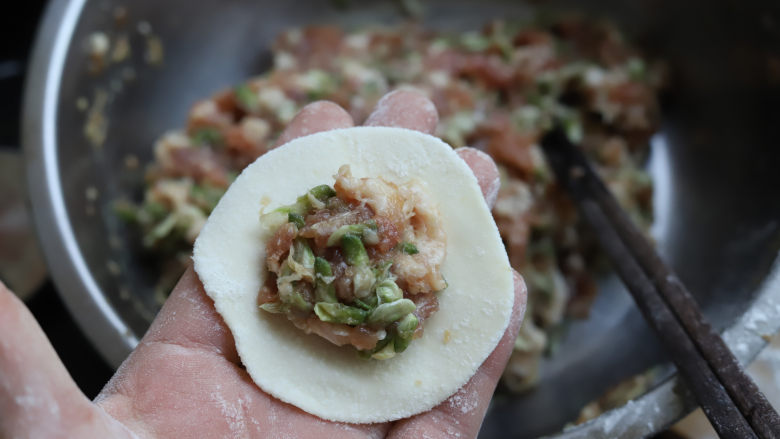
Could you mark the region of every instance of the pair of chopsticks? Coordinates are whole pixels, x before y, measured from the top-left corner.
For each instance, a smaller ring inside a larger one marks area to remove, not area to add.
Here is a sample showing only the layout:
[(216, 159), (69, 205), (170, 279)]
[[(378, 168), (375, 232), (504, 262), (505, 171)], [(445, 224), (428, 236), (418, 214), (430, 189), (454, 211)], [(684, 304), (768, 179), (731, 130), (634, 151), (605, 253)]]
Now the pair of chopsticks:
[(780, 417), (742, 368), (719, 334), (706, 322), (695, 300), (672, 270), (668, 268), (642, 234), (637, 229), (595, 172), (582, 152), (571, 143), (559, 126), (542, 138), (542, 147), (560, 185), (565, 188), (595, 232), (600, 243), (646, 319), (666, 348), (684, 381), (692, 392), (718, 434), (724, 438), (780, 438)]

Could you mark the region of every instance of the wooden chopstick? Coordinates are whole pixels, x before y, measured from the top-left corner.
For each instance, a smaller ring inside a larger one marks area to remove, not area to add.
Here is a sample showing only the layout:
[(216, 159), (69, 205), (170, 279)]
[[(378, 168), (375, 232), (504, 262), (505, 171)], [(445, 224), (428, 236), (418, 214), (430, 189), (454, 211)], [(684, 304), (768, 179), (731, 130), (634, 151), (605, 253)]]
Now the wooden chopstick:
[(719, 334), (704, 319), (696, 302), (676, 275), (664, 263), (644, 237), (636, 228), (590, 165), (582, 152), (572, 144), (560, 128), (556, 128), (543, 138), (542, 147), (560, 183), (568, 192), (578, 206), (583, 216), (593, 227), (601, 244), (647, 320), (665, 345), (681, 375), (690, 388), (714, 427), (721, 437), (747, 437), (780, 438), (780, 417), (742, 368)]

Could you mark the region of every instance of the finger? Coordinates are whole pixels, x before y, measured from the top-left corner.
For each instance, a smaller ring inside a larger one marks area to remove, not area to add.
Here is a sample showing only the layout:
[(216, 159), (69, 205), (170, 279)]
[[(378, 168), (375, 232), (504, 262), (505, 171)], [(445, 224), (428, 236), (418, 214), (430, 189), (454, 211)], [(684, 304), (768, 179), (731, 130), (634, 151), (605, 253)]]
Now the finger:
[(434, 134), (438, 121), (438, 113), (434, 104), (427, 98), (419, 93), (407, 90), (396, 90), (382, 97), (363, 125), (370, 126), (388, 126), (406, 128), (430, 134)]
[(76, 386), (40, 327), (25, 306), (0, 282), (0, 362), (0, 437), (130, 437), (123, 426), (92, 405)]
[(215, 308), (212, 299), (208, 297), (196, 273), (190, 265), (182, 276), (145, 335), (142, 342), (163, 343), (189, 348), (209, 351), (224, 357), (232, 363), (238, 363), (239, 359), (231, 332)]
[(296, 115), (275, 143), (275, 146), (280, 146), (296, 138), (315, 133), (335, 129), (352, 127), (354, 123), (351, 116), (342, 108), (338, 105), (332, 102), (326, 101), (319, 101), (307, 105)]
[(388, 438), (422, 437), (439, 438), (459, 437), (466, 438), (476, 437), (483, 420), (494, 390), (512, 351), (526, 307), (527, 292), (525, 284), (521, 276), (514, 271), (515, 299), (509, 326), (493, 352), (483, 363), (472, 378), (457, 392), (441, 404), (430, 411), (396, 423)]
[[(201, 282), (190, 264), (137, 347), (123, 363), (95, 400), (97, 404), (113, 416), (135, 429), (164, 432), (168, 427), (178, 429), (175, 437), (191, 437), (181, 432), (189, 428), (199, 428), (203, 422), (195, 422), (185, 425), (175, 425), (169, 420), (188, 416), (203, 421), (215, 430), (224, 427), (224, 416), (214, 418), (214, 413), (202, 410), (209, 405), (209, 393), (204, 391), (204, 376), (219, 389), (221, 383), (233, 383), (245, 378), (246, 372), (239, 367), (240, 362), (231, 333), (204, 290)], [(219, 437), (210, 431), (202, 430), (202, 437)]]
[(146, 377), (148, 371), (162, 363), (166, 356), (160, 354), (160, 347), (177, 351), (193, 352), (206, 357), (214, 363), (223, 363), (235, 366), (240, 362), (232, 335), (223, 320), (214, 307), (213, 302), (206, 294), (198, 277), (190, 265), (180, 279), (137, 347), (125, 361), (95, 400), (101, 403), (115, 395), (127, 395), (140, 377)]
[(500, 177), (498, 169), (492, 158), (487, 154), (477, 149), (469, 147), (463, 147), (456, 150), (457, 154), (467, 163), (476, 177), (488, 206), (492, 209), (495, 204), (500, 186)]
[[(385, 95), (379, 102), (376, 108), (366, 121), (365, 126), (392, 126), (408, 128), (432, 134), (434, 133), (438, 122), (438, 114), (433, 103), (423, 95), (412, 91), (404, 90), (398, 90)], [(458, 148), (458, 153), (474, 172), (486, 201), (491, 208), (495, 203), (500, 185), (499, 171), (491, 157), (475, 148)]]

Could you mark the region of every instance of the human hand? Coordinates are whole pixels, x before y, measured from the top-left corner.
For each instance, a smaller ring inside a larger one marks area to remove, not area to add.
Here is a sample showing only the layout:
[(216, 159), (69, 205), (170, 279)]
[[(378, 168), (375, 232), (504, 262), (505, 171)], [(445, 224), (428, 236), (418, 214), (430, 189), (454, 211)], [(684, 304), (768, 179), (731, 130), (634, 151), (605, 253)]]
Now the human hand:
[[(394, 422), (377, 424), (350, 424), (325, 421), (268, 395), (256, 386), (242, 366), (231, 334), (191, 267), (184, 274), (138, 346), (122, 365), (93, 403), (79, 391), (35, 320), (22, 303), (0, 283), (0, 438), (18, 438), (98, 438), (173, 437), (177, 438), (228, 437), (276, 438), (281, 437), (310, 438), (334, 437), (345, 438), (476, 437), (493, 392), (511, 352), (526, 306), (526, 289), (521, 277), (515, 272), (515, 301), (509, 326), (496, 348), (468, 382), (454, 395), (430, 411)], [(404, 127), (432, 134), (439, 120), (433, 103), (420, 95), (406, 91), (398, 91), (384, 96), (365, 124)], [(340, 107), (330, 102), (317, 102), (303, 108), (279, 139), (278, 144), (315, 132), (353, 126), (352, 118)], [(489, 156), (470, 148), (461, 148), (458, 152), (475, 174), (488, 204), (494, 203), (498, 189), (498, 171)]]

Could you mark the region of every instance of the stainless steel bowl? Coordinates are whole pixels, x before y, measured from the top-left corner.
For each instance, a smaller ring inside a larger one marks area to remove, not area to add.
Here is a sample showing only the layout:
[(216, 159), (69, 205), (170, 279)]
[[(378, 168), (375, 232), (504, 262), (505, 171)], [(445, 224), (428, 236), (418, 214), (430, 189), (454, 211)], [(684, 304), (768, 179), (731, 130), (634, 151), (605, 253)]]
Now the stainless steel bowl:
[[(50, 269), (69, 308), (91, 340), (110, 363), (117, 366), (137, 342), (159, 307), (152, 288), (156, 276), (137, 249), (138, 238), (111, 213), (113, 199), (140, 194), (143, 170), (127, 171), (125, 163), (131, 153), (143, 163), (150, 159), (152, 142), (165, 130), (182, 125), (193, 101), (269, 67), (269, 43), (276, 33), (292, 25), (327, 22), (347, 25), (395, 22), (401, 18), (397, 2), (356, 3), (344, 10), (334, 6), (343, 2), (290, 2), (223, 0), (185, 1), (53, 0), (41, 27), (26, 89), (24, 132), (28, 177), (36, 224)], [(765, 2), (739, 4), (686, 1), (520, 2), (451, 0), (425, 2), (427, 25), (446, 28), (475, 28), (494, 17), (530, 18), (536, 9), (556, 13), (570, 8), (614, 20), (650, 53), (668, 60), (675, 75), (661, 134), (655, 137), (650, 167), (659, 185), (655, 199), (659, 217), (655, 231), (662, 253), (690, 287), (715, 325), (725, 330), (729, 343), (743, 362), (752, 359), (765, 344), (760, 335), (774, 333), (780, 325), (780, 276), (777, 271), (780, 242), (780, 206), (776, 194), (780, 184), (780, 150), (773, 135), (780, 105), (780, 4)], [(483, 428), (483, 437), (527, 437), (558, 432), (589, 401), (619, 380), (664, 362), (663, 352), (618, 282), (608, 279), (589, 320), (574, 324), (558, 354), (545, 362), (538, 389), (522, 396), (495, 400)], [(584, 425), (558, 433), (563, 437), (633, 437), (651, 434), (684, 415), (693, 405), (672, 376), (640, 399)], [(111, 38), (126, 33), (132, 49), (129, 59), (97, 75), (90, 74), (90, 57), (85, 49), (98, 30)], [(84, 126), (91, 113), (77, 108), (102, 102), (107, 120), (105, 141), (98, 148), (85, 139)], [(150, 37), (162, 40), (165, 55), (161, 65), (149, 62)], [(127, 12), (123, 21), (113, 15), (118, 6)]]

